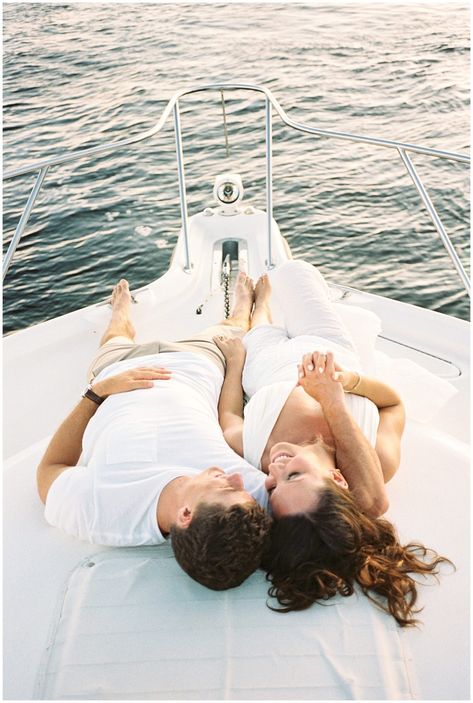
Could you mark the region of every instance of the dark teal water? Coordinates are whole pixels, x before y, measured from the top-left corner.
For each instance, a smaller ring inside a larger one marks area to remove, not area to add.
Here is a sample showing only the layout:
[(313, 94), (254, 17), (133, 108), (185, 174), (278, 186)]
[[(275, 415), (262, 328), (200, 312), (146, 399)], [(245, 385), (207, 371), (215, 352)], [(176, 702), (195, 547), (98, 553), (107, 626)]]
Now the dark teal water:
[[(73, 149), (123, 139), (153, 126), (173, 91), (192, 83), (226, 81), (258, 82), (270, 88), (292, 118), (316, 126), (418, 143), (435, 148), (466, 152), (469, 134), (469, 20), (467, 3), (439, 4), (191, 4), (4, 4), (4, 166), (8, 168)], [(274, 214), (296, 257), (318, 264), (329, 280), (466, 318), (470, 307), (458, 277), (395, 151), (306, 136), (289, 130), (274, 119)], [(165, 272), (181, 225), (172, 123), (150, 141), (95, 160), (51, 169), (4, 284), (4, 328), (7, 333), (104, 299), (117, 278), (126, 276), (136, 288)], [(226, 100), (231, 156), (226, 156), (219, 95), (191, 96), (181, 102), (189, 214), (212, 204), (212, 185), (216, 173), (231, 169), (242, 174), (248, 201), (265, 207), (264, 118), (262, 101), (256, 95), (235, 93)], [(469, 188), (467, 166), (414, 155), (413, 160), (464, 263), (469, 264)], [(4, 241), (8, 243), (32, 185), (31, 178), (23, 177), (4, 183)]]

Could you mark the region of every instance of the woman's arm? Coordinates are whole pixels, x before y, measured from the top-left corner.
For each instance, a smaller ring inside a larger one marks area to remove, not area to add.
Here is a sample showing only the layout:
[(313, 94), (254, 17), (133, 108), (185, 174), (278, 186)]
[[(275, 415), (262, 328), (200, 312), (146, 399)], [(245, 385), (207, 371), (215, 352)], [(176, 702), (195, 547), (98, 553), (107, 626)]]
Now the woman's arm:
[(376, 451), (380, 460), (385, 483), (389, 481), (395, 474), (400, 464), (400, 443), (405, 424), (405, 412), (403, 404), (399, 395), (393, 388), (378, 379), (362, 375), (357, 372), (343, 370), (336, 364), (334, 378), (340, 382), (345, 392), (354, 394), (370, 399), (379, 409), (379, 423), (376, 442)]
[(346, 479), (350, 489), (361, 508), (372, 517), (377, 517), (385, 513), (389, 506), (385, 486), (384, 475), (378, 453), (370, 444), (354, 420), (343, 399), (340, 403), (322, 405), (325, 417), (332, 433), (335, 443), (335, 457), (336, 465)]
[(384, 477), (378, 454), (368, 441), (352, 417), (346, 405), (344, 392), (340, 381), (335, 379), (333, 354), (314, 353), (305, 355), (299, 368), (299, 385), (312, 397), (319, 402), (334, 439), (336, 465), (346, 479), (350, 489), (362, 510), (373, 517), (381, 516), (388, 508), (388, 501), (384, 483)]
[(220, 336), (214, 338), (215, 343), (225, 356), (226, 364), (226, 371), (220, 395), (218, 407), (219, 423), (226, 441), (233, 450), (243, 457), (243, 409), (244, 403), (242, 383), (242, 374), (246, 355), (246, 351), (240, 339)]
[(340, 382), (344, 391), (367, 398), (373, 402), (380, 410), (386, 407), (402, 404), (400, 396), (393, 388), (376, 378), (363, 375), (357, 372), (344, 370), (335, 363), (335, 368), (334, 379)]

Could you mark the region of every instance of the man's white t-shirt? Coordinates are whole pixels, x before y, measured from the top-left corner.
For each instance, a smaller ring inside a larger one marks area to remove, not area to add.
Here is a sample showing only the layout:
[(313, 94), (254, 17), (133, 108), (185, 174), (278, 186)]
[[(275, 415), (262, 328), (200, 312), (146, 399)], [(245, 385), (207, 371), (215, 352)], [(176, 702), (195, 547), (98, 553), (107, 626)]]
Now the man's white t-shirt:
[(238, 472), (242, 474), (246, 490), (266, 509), (268, 500), (264, 484), (265, 476), (234, 452), (227, 444), (218, 423), (217, 405), (223, 378), (221, 373), (213, 363), (198, 354), (183, 352), (169, 352), (135, 358), (110, 364), (96, 378), (100, 380), (131, 368), (156, 365), (172, 370), (171, 379), (154, 381), (154, 387), (109, 396), (98, 409), (86, 427), (79, 465), (65, 470), (51, 485), (46, 501), (45, 516), (47, 521), (72, 536), (98, 544), (117, 546), (159, 545), (165, 539), (158, 527), (156, 516), (157, 503), (162, 490), (174, 477), (195, 475), (214, 465), (229, 473)]

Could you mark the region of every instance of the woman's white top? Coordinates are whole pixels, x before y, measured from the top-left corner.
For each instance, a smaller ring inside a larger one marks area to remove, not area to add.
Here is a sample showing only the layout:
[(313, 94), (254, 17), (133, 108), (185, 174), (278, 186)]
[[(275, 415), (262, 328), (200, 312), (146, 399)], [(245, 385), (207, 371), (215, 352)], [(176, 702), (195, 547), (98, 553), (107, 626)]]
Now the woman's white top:
[[(288, 397), (297, 384), (297, 365), (304, 354), (315, 350), (324, 351), (333, 351), (336, 359), (345, 367), (351, 370), (360, 370), (360, 363), (355, 353), (338, 344), (313, 335), (302, 335), (289, 339), (284, 328), (272, 326), (261, 326), (250, 331), (243, 340), (247, 350), (247, 360), (243, 377), (244, 392), (251, 397), (244, 408), (243, 441), (243, 451), (245, 459), (254, 466), (260, 467), (261, 458), (272, 430)], [(378, 409), (369, 399), (347, 393), (345, 398), (348, 409), (357, 424), (372, 446), (375, 445), (379, 419)]]

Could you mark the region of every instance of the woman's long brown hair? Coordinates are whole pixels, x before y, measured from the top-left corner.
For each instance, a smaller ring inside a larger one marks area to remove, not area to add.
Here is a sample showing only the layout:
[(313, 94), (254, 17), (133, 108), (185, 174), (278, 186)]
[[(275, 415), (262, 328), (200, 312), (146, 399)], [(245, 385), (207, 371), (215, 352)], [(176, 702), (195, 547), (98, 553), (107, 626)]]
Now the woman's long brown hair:
[(272, 609), (282, 612), (305, 609), (318, 601), (325, 601), (337, 594), (351, 596), (357, 582), (365, 595), (379, 607), (393, 616), (400, 626), (416, 625), (418, 621), (413, 616), (421, 610), (415, 607), (417, 599), (417, 585), (412, 575), (435, 576), (441, 563), (453, 563), (417, 542), (401, 545), (393, 525), (384, 518), (373, 519), (361, 512), (351, 494), (328, 479), (313, 512), (288, 516), (274, 521), (271, 536), (271, 545), (263, 564), (271, 584), (269, 595), (276, 598), (281, 607)]

